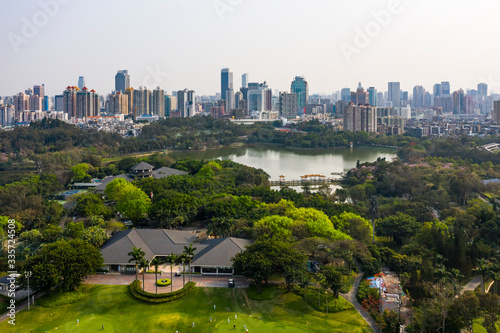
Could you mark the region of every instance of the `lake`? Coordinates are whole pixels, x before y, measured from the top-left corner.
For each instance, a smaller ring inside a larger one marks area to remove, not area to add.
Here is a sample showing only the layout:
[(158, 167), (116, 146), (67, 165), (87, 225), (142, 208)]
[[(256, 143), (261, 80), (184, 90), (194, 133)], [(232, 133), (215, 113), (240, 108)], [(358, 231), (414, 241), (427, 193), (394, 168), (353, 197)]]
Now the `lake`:
[(396, 157), (396, 150), (393, 149), (374, 147), (336, 148), (330, 149), (311, 149), (289, 148), (277, 145), (258, 144), (256, 145), (247, 145), (239, 147), (227, 147), (202, 151), (195, 151), (169, 152), (169, 155), (176, 159), (187, 157), (194, 159), (214, 160), (219, 159), (224, 160), (228, 159), (252, 167), (262, 169), (271, 176), (270, 180), (279, 180), (279, 175), (284, 175), (286, 180), (300, 179), (300, 176), (311, 174), (320, 174), (330, 178), (332, 173), (338, 173), (345, 172), (355, 167), (358, 160), (362, 163), (376, 161), (378, 157), (385, 158), (389, 161)]

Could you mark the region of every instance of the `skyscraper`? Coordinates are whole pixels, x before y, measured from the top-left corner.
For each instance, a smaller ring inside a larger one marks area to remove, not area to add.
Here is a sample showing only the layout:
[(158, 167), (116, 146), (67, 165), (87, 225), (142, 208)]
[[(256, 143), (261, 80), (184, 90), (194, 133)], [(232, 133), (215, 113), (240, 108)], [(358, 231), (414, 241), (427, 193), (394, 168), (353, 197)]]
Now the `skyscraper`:
[(242, 88), (247, 88), (248, 86), (248, 84), (249, 80), (248, 82), (249, 76), (248, 78), (248, 73), (246, 73), (242, 75)]
[(64, 111), (64, 96), (62, 95), (56, 95), (54, 98), (54, 110), (57, 111)]
[(99, 105), (99, 95), (93, 90), (89, 90), (85, 86), (81, 91), (77, 91), (76, 96), (76, 118), (82, 118), (93, 117), (98, 115), (100, 110)]
[(225, 109), (228, 114), (231, 110), (235, 109), (235, 94), (233, 89), (229, 89), (226, 91), (225, 108)]
[(488, 85), (485, 83), (479, 83), (477, 87), (478, 95), (484, 99), (488, 96)]
[(141, 86), (138, 90), (133, 90), (133, 113), (134, 119), (137, 117), (150, 114), (151, 95), (151, 91), (146, 88)]
[(413, 107), (420, 108), (424, 107), (425, 94), (426, 92), (423, 86), (419, 85), (420, 86), (415, 86), (413, 90)]
[(295, 93), (297, 96), (297, 108), (300, 110), (305, 108), (307, 103), (308, 97), (308, 84), (304, 77), (302, 76), (296, 76), (294, 81), (292, 81), (291, 88), (291, 93)]
[(297, 95), (294, 93), (280, 92), (279, 97), (279, 107), (280, 117), (282, 117), (288, 119), (293, 119), (297, 117)]
[(450, 83), (446, 81), (442, 81), (444, 82), (441, 82), (442, 91), (442, 95), (449, 95), (451, 94)]
[(115, 93), (117, 94), (111, 95), (109, 97), (109, 112), (113, 114), (121, 114), (128, 115), (129, 110), (128, 101), (128, 96), (119, 91)]
[(85, 79), (84, 76), (79, 76), (78, 84), (78, 88), (81, 90), (85, 87), (86, 87), (85, 83)]
[(224, 100), (226, 99), (226, 94), (227, 90), (232, 89), (233, 89), (233, 75), (232, 71), (228, 68), (225, 68), (221, 70), (221, 99)]
[(355, 104), (356, 105), (360, 104), (364, 105), (369, 103), (369, 93), (365, 91), (361, 84), (361, 82), (359, 82), (356, 92), (351, 92), (351, 102)]
[(183, 90), (179, 90), (177, 93), (177, 101), (178, 107), (177, 107), (180, 112), (180, 117), (186, 118), (187, 117), (193, 117), (195, 114), (195, 92), (192, 90), (185, 89)]
[(152, 92), (151, 105), (151, 114), (159, 116), (161, 118), (165, 117), (165, 94), (164, 90), (159, 87), (158, 87)]
[(115, 91), (118, 92), (125, 93), (126, 89), (130, 87), (130, 77), (128, 73), (128, 70), (119, 70), (115, 76)]
[(368, 99), (369, 104), (373, 106), (377, 106), (378, 105), (377, 100), (377, 89), (374, 87), (369, 87), (368, 90), (367, 89), (369, 95)]
[(460, 90), (454, 92), (453, 95), (453, 114), (464, 114), (464, 92), (461, 88)]
[(400, 82), (389, 82), (388, 85), (388, 101), (391, 102), (393, 107), (399, 107), (401, 103), (401, 93)]
[(341, 100), (346, 103), (350, 103), (351, 101), (351, 92), (350, 88), (343, 88), (341, 91)]
[(40, 85), (35, 85), (33, 88), (33, 94), (38, 96), (42, 98), (46, 97), (45, 96), (44, 91), (44, 84)]
[(442, 85), (440, 84), (435, 84), (433, 88), (433, 90), (434, 98), (442, 96)]
[(494, 101), (493, 110), (491, 111), (492, 113), (492, 118), (493, 122), (498, 123), (500, 122), (500, 100), (496, 101)]
[(351, 102), (344, 110), (343, 121), (344, 119), (344, 131), (356, 132), (360, 131), (371, 132), (377, 132), (377, 108), (372, 106), (357, 106)]

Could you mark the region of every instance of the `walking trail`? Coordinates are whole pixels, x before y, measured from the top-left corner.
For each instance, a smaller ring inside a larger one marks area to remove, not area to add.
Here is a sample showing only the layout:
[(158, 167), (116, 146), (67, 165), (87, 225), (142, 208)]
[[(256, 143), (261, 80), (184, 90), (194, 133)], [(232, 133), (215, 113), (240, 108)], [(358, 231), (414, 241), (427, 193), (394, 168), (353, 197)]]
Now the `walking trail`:
[[(340, 293), (341, 296), (352, 304), (373, 330), (374, 332), (379, 333), (381, 332), (374, 320), (366, 310), (364, 310), (360, 303), (357, 301), (356, 296), (358, 289), (360, 283), (363, 275), (361, 271), (357, 276), (353, 285), (353, 286), (349, 292), (344, 294)], [(360, 271), (359, 267), (357, 271)]]

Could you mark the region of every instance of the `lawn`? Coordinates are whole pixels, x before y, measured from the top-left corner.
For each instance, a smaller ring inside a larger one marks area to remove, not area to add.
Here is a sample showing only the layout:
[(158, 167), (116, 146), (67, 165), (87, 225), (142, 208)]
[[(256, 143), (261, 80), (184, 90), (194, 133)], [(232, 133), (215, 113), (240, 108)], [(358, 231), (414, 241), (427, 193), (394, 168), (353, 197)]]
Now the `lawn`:
[[(0, 332), (99, 332), (104, 324), (105, 332), (173, 332), (177, 330), (181, 333), (188, 332), (244, 332), (244, 324), (250, 332), (371, 332), (371, 330), (355, 309), (327, 315), (316, 311), (307, 305), (302, 298), (296, 295), (279, 293), (276, 299), (268, 300), (253, 300), (248, 297), (246, 289), (208, 288), (196, 288), (184, 298), (170, 303), (158, 304), (147, 304), (133, 298), (127, 290), (128, 286), (84, 285), (79, 289), (83, 295), (76, 303), (55, 306), (58, 302), (46, 302), (49, 307), (37, 306), (28, 311), (18, 312), (15, 328), (5, 321), (0, 324)], [(232, 328), (236, 323), (236, 331)], [(195, 321), (195, 328), (191, 327)]]

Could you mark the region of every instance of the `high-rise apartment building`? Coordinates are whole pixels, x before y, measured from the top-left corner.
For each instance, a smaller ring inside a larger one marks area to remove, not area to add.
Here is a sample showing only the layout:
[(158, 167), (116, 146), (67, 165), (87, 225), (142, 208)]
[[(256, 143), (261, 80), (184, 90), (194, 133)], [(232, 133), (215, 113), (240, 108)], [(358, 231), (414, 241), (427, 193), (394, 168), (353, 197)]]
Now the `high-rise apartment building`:
[(356, 132), (360, 131), (371, 132), (377, 132), (377, 108), (372, 106), (367, 106), (363, 105), (357, 106), (351, 102), (344, 110), (343, 121), (344, 119), (344, 131)]
[(16, 112), (15, 111), (15, 107), (12, 105), (0, 105), (0, 125), (5, 126), (10, 126), (15, 125), (15, 116)]
[(500, 123), (500, 100), (493, 102), (493, 108), (491, 112), (492, 119), (494, 123)]
[(288, 119), (295, 119), (297, 116), (297, 109), (298, 111), (297, 102), (297, 95), (294, 93), (280, 92), (279, 97), (279, 107), (280, 117), (282, 117)]
[(226, 100), (226, 94), (227, 90), (232, 89), (233, 89), (233, 73), (229, 68), (225, 68), (221, 70), (221, 98), (222, 100)]
[(151, 100), (151, 91), (146, 88), (141, 86), (138, 90), (133, 90), (133, 110), (132, 115), (136, 118), (143, 115), (149, 115), (151, 110), (150, 106)]
[(307, 103), (308, 97), (309, 88), (308, 87), (308, 83), (303, 76), (296, 76), (294, 81), (292, 81), (291, 88), (291, 93), (295, 93), (297, 96), (297, 106), (299, 110), (305, 108)]
[(440, 84), (435, 84), (433, 88), (433, 92), (434, 98), (442, 96), (442, 85)]
[(401, 93), (400, 82), (389, 82), (388, 85), (388, 101), (391, 102), (393, 107), (399, 107), (401, 104)]
[(178, 109), (180, 112), (180, 117), (186, 118), (189, 117), (193, 117), (195, 114), (195, 92), (192, 90), (185, 89), (177, 92), (177, 97)]
[(128, 70), (119, 70), (115, 76), (115, 91), (118, 92), (125, 93), (126, 89), (130, 87), (130, 77), (128, 73)]
[(350, 88), (343, 88), (341, 91), (341, 100), (347, 104), (351, 102), (351, 92)]
[(30, 100), (30, 96), (26, 94), (21, 92), (14, 96), (13, 97), (13, 101), (16, 113), (30, 109), (30, 105), (29, 104)]
[(128, 97), (127, 95), (123, 94), (119, 91), (115, 93), (117, 94), (111, 95), (109, 97), (109, 112), (113, 114), (121, 114), (128, 115), (129, 112)]
[(82, 118), (93, 117), (98, 115), (100, 111), (99, 102), (99, 95), (93, 90), (89, 90), (85, 86), (81, 91), (77, 91), (76, 96), (76, 118)]
[(127, 87), (124, 93), (127, 97), (127, 101), (128, 109), (127, 115), (129, 115), (135, 117), (134, 98), (134, 89), (131, 87), (128, 88)]
[(164, 90), (159, 87), (158, 87), (152, 92), (151, 105), (151, 113), (152, 115), (156, 115), (162, 118), (166, 117), (165, 116), (165, 94)]
[(85, 79), (84, 76), (79, 76), (78, 83), (78, 89), (82, 90), (85, 86), (86, 87), (85, 83)]
[(46, 97), (45, 96), (44, 84), (40, 85), (35, 85), (33, 88), (33, 95), (36, 95), (42, 98)]

